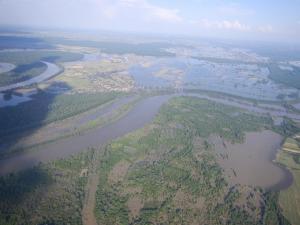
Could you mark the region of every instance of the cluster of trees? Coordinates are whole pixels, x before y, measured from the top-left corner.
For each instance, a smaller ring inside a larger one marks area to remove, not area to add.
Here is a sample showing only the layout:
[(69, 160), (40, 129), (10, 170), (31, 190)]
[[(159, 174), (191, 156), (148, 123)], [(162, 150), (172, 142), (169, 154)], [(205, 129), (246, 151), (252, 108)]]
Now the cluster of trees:
[(82, 169), (88, 167), (90, 160), (90, 153), (85, 153), (73, 157), (67, 160), (59, 160), (47, 165), (41, 165), (32, 169), (0, 178), (0, 224), (12, 225), (19, 224), (27, 225), (38, 224), (69, 224), (82, 225), (82, 218), (81, 214), (84, 200), (84, 192), (87, 181), (87, 177), (81, 177), (80, 173)]
[[(238, 224), (255, 224), (260, 220), (237, 206), (240, 196), (239, 190), (230, 190), (226, 196), (228, 186), (222, 171), (215, 158), (213, 148), (208, 141), (204, 141), (199, 150), (195, 148), (194, 139), (200, 136), (205, 140), (209, 135), (217, 133), (232, 141), (242, 141), (242, 132), (256, 130), (265, 126), (271, 126), (272, 121), (268, 118), (262, 118), (240, 112), (239, 114), (233, 114), (238, 110), (231, 107), (227, 107), (199, 99), (179, 97), (174, 99), (162, 109), (155, 120), (154, 125), (136, 132), (114, 142), (106, 148), (100, 167), (100, 181), (98, 187), (95, 212), (99, 221), (128, 223), (130, 212), (126, 203), (129, 199), (135, 196), (143, 200), (144, 205), (138, 217), (131, 221), (132, 224), (149, 224), (164, 214), (165, 223), (172, 223), (189, 224), (195, 221), (204, 221), (208, 224), (221, 224), (225, 223)], [(201, 214), (197, 208), (189, 207), (175, 206), (175, 196), (179, 190), (186, 194), (187, 200), (189, 195), (196, 201), (200, 197), (204, 200), (205, 214)], [(116, 184), (110, 184), (109, 175), (117, 163), (125, 159), (131, 164), (125, 177)], [(129, 189), (142, 191), (138, 193), (125, 193)], [(224, 202), (219, 205), (218, 201), (224, 197)], [(199, 157), (195, 156), (195, 152), (199, 153)], [(242, 120), (245, 124), (240, 124)]]

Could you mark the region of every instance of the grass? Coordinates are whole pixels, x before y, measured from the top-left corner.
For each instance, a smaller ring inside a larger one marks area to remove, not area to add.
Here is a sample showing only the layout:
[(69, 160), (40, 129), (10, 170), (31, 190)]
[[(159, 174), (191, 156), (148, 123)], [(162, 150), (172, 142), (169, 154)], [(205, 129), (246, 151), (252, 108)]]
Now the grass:
[(286, 138), (286, 139), (282, 147), (282, 149), (289, 152), (297, 154), (295, 153), (298, 153), (299, 155), (300, 151), (299, 144), (297, 140), (293, 138)]
[(293, 224), (298, 224), (300, 220), (300, 163), (299, 156), (293, 155), (292, 154), (281, 151), (277, 157), (276, 161), (285, 166), (290, 170), (293, 175), (294, 181), (292, 185), (287, 189), (280, 192), (279, 199), (279, 203), (283, 210), (283, 215)]

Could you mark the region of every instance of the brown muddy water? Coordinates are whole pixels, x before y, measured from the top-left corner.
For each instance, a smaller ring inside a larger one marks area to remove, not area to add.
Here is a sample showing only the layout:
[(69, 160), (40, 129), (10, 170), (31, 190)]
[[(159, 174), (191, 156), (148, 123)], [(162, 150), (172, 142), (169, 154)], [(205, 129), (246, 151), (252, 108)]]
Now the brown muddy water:
[(286, 169), (273, 162), (279, 149), (280, 149), (283, 138), (278, 134), (271, 131), (263, 131), (261, 132), (252, 132), (246, 133), (244, 142), (240, 144), (233, 144), (223, 140), (221, 137), (210, 137), (210, 141), (213, 145), (218, 155), (218, 161), (223, 169), (228, 180), (231, 185), (237, 184), (248, 185), (256, 187), (260, 187), (269, 190), (281, 190), (287, 188), (292, 184), (293, 180), (292, 174)]

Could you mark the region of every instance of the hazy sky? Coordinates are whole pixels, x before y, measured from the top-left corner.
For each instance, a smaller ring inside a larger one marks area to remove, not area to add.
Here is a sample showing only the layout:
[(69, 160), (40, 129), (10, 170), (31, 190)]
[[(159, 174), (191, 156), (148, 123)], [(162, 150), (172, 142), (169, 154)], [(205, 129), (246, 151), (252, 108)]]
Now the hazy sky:
[(300, 0), (246, 0), (242, 1), (226, 0), (0, 0), (0, 24), (5, 25), (21, 25), (42, 27), (91, 29), (124, 30), (157, 33), (170, 33), (221, 37), (230, 38), (232, 37), (271, 40), (279, 40), (300, 41)]

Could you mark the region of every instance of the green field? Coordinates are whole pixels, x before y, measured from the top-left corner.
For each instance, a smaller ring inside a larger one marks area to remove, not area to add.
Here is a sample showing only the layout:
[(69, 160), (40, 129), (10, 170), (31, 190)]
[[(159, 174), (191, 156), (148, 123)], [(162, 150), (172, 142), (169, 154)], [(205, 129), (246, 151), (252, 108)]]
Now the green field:
[(283, 213), (286, 218), (293, 224), (299, 224), (300, 218), (300, 155), (292, 155), (292, 154), (281, 151), (279, 155), (277, 157), (277, 162), (285, 166), (292, 172), (294, 180), (293, 184), (286, 190), (280, 192), (279, 199), (279, 203), (283, 210)]

